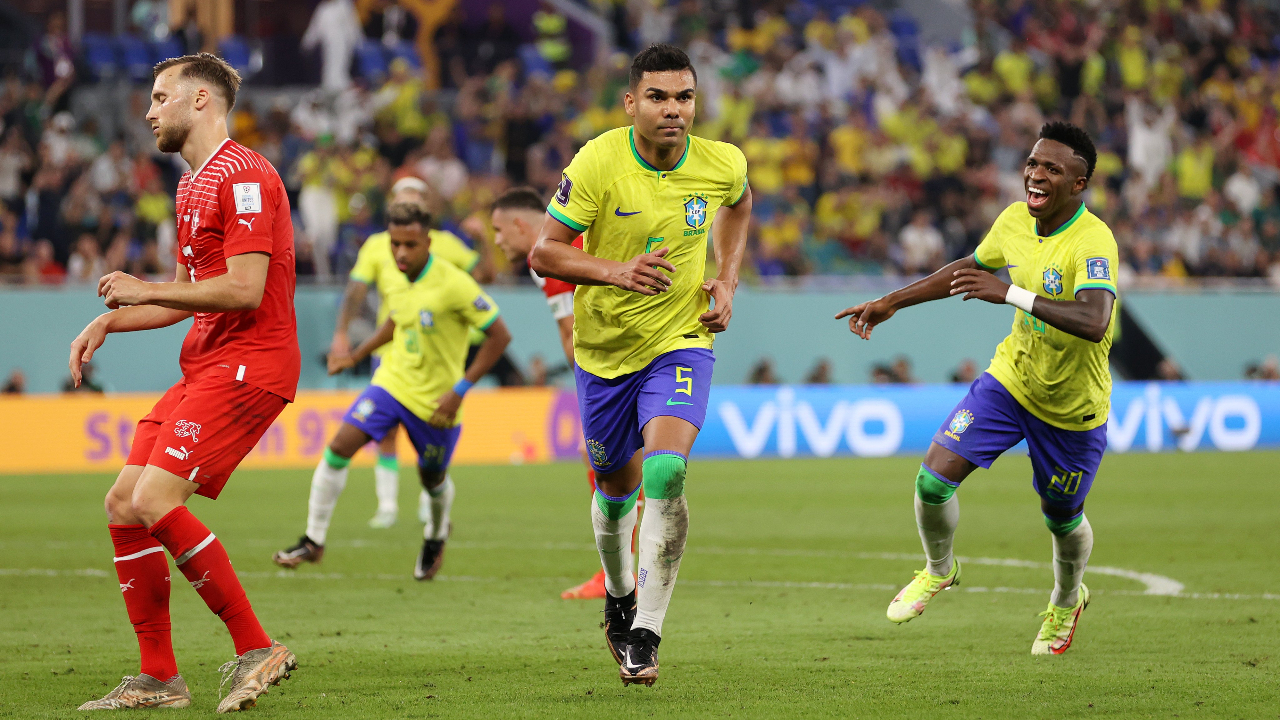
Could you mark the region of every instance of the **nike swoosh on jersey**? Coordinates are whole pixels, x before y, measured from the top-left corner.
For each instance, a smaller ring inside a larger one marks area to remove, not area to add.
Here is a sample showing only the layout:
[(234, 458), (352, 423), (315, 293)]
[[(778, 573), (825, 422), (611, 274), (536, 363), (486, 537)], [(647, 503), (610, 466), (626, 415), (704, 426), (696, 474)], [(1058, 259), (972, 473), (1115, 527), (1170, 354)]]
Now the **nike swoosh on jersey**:
[(640, 213), (643, 211), (626, 212), (622, 212), (620, 206), (615, 209), (615, 215), (619, 217), (626, 217), (635, 215)]
[(679, 405), (694, 405), (690, 402), (674, 401), (673, 399), (669, 399), (665, 402), (668, 406)]

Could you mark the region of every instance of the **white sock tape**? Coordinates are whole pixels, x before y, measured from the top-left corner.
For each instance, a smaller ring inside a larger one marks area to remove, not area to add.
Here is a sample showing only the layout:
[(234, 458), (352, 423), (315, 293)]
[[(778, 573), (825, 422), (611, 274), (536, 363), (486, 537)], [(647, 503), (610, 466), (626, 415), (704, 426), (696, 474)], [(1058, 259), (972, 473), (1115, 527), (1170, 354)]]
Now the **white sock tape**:
[(1005, 303), (1012, 305), (1024, 311), (1029, 314), (1032, 312), (1033, 302), (1037, 296), (1036, 293), (1014, 285), (1010, 285), (1005, 298)]

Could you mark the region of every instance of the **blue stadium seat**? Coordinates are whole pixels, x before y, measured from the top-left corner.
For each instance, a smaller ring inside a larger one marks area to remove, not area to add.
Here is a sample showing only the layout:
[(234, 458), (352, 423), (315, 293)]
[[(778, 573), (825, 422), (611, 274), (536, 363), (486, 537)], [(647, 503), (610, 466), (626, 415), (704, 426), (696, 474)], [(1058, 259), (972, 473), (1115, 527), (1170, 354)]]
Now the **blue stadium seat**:
[(358, 71), (363, 78), (375, 83), (381, 82), (388, 75), (389, 65), (384, 48), (380, 42), (366, 39), (358, 45), (355, 52)]
[(222, 40), (219, 44), (219, 50), (224, 60), (239, 72), (243, 76), (249, 73), (251, 61), (251, 52), (248, 43), (242, 36), (232, 35)]
[(915, 19), (909, 14), (900, 10), (892, 12), (888, 20), (888, 25), (891, 32), (901, 40), (903, 37), (908, 36), (918, 38), (920, 32), (919, 25)]
[(81, 40), (84, 62), (97, 79), (107, 79), (115, 76), (119, 69), (117, 55), (110, 36), (94, 33), (86, 33)]
[(146, 42), (138, 37), (130, 35), (122, 35), (115, 38), (115, 43), (121, 64), (128, 76), (135, 81), (149, 81), (151, 77), (153, 64), (151, 51)]
[(172, 35), (163, 40), (155, 41), (151, 44), (151, 51), (153, 62), (158, 63), (172, 58), (179, 57), (185, 54), (185, 49), (183, 43), (176, 37)]
[(422, 70), (422, 62), (420, 57), (414, 44), (405, 41), (401, 41), (389, 49), (393, 59), (404, 59), (416, 70)]

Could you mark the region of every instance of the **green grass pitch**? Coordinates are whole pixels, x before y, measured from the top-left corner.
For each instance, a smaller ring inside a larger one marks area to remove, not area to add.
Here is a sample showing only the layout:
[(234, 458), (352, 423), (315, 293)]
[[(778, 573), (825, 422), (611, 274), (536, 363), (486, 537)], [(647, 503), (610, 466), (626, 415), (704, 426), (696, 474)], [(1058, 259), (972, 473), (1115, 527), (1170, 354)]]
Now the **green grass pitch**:
[[(356, 469), (339, 506), (324, 565), (281, 574), (268, 558), (302, 533), (310, 472), (240, 471), (217, 502), (194, 498), (191, 508), (221, 537), (267, 630), (297, 653), (301, 668), (250, 712), (265, 718), (612, 718), (617, 717), (1280, 718), (1280, 564), (1276, 563), (1279, 453), (1109, 456), (1087, 506), (1097, 539), (1091, 565), (1162, 576), (1185, 585), (1180, 597), (1142, 595), (1146, 584), (1121, 574), (1086, 574), (1095, 595), (1068, 654), (1038, 659), (1028, 654), (1051, 584), (1049, 535), (1041, 520), (1026, 458), (1010, 456), (965, 482), (956, 548), (961, 557), (1030, 561), (1041, 565), (970, 562), (961, 588), (940, 595), (924, 616), (900, 627), (883, 617), (888, 600), (922, 563), (910, 504), (917, 459), (694, 462), (689, 475), (690, 540), (660, 649), (662, 676), (654, 688), (622, 687), (599, 630), (601, 602), (559, 600), (558, 591), (585, 578), (595, 566), (583, 469), (574, 465), (455, 468), (454, 529), (441, 579), (418, 584), (410, 574), (419, 543), (415, 485), (403, 471), (401, 523), (389, 531), (365, 527), (374, 507), (371, 469)], [(137, 667), (136, 646), (117, 587), (101, 504), (110, 476), (0, 476), (0, 718), (71, 718), (79, 703), (105, 693)], [(175, 716), (209, 716), (218, 700), (218, 666), (232, 657), (231, 639), (185, 583), (175, 582), (172, 611), (178, 663), (194, 694), (194, 707)]]

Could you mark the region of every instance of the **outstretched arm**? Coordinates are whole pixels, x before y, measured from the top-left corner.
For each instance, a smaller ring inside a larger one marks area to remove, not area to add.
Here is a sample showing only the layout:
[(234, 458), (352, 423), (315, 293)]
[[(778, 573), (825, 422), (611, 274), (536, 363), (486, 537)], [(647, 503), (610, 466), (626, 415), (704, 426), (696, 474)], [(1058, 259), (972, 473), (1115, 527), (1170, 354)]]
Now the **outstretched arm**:
[(717, 214), (712, 229), (713, 243), (717, 265), (717, 278), (704, 282), (702, 289), (714, 298), (714, 307), (701, 315), (699, 321), (713, 333), (725, 332), (731, 319), (733, 298), (739, 279), (739, 270), (745, 250), (752, 206), (751, 191), (749, 185), (735, 205), (722, 207)]
[[(485, 331), (486, 338), (479, 347), (476, 356), (466, 370), (464, 380), (468, 386), (473, 385), (485, 376), (503, 354), (512, 337), (502, 317), (497, 317)], [(453, 425), (454, 419), (462, 401), (462, 396), (452, 389), (440, 397), (436, 410), (428, 421), (432, 425), (439, 427), (448, 427)]]
[(669, 250), (665, 247), (642, 254), (625, 263), (595, 257), (572, 245), (579, 233), (548, 214), (545, 218), (537, 240), (529, 256), (530, 265), (540, 276), (556, 278), (578, 285), (611, 285), (627, 290), (650, 296), (666, 291), (672, 280), (659, 269), (675, 273), (675, 266), (663, 258)]
[[(167, 327), (191, 317), (191, 312), (154, 306), (133, 307), (119, 307), (99, 316), (89, 323), (73, 341), (70, 348), (69, 369), (75, 386), (79, 388), (82, 378), (82, 365), (90, 361), (96, 351), (105, 341), (108, 333), (129, 332)], [(174, 283), (190, 284), (189, 274), (185, 266), (178, 263)]]
[(332, 349), (327, 359), (328, 375), (334, 375), (352, 367), (371, 355), (373, 351), (391, 341), (394, 334), (394, 323), (389, 317), (376, 331), (353, 351), (349, 353), (345, 351), (336, 351)]
[[(995, 277), (981, 270), (972, 256), (966, 256), (947, 265), (929, 276), (875, 300), (848, 308), (835, 315), (836, 320), (848, 317), (851, 332), (864, 339), (868, 339), (874, 327), (892, 317), (899, 309), (934, 300), (942, 299), (954, 294), (952, 284), (957, 274), (963, 271), (971, 271)], [(1003, 295), (999, 302), (1004, 303)]]
[(1108, 290), (1097, 288), (1082, 290), (1071, 300), (1053, 300), (1020, 288), (1015, 290), (1014, 294), (1022, 294), (1022, 298), (1010, 297), (1010, 285), (991, 274), (974, 270), (957, 272), (950, 294), (964, 294), (964, 300), (978, 299), (997, 304), (1012, 304), (1054, 327), (1075, 336), (1095, 343), (1103, 341), (1110, 323), (1115, 298)]
[(336, 320), (334, 333), (331, 341), (330, 354), (339, 355), (345, 355), (350, 352), (349, 337), (348, 332), (351, 321), (359, 316), (361, 307), (365, 301), (369, 288), (368, 283), (353, 279), (347, 283)]
[(224, 312), (256, 309), (262, 300), (270, 258), (266, 253), (250, 252), (226, 258), (227, 273), (197, 282), (150, 283), (118, 271), (103, 277), (99, 282), (98, 293), (108, 307), (114, 309), (127, 306), (149, 305), (189, 312)]

